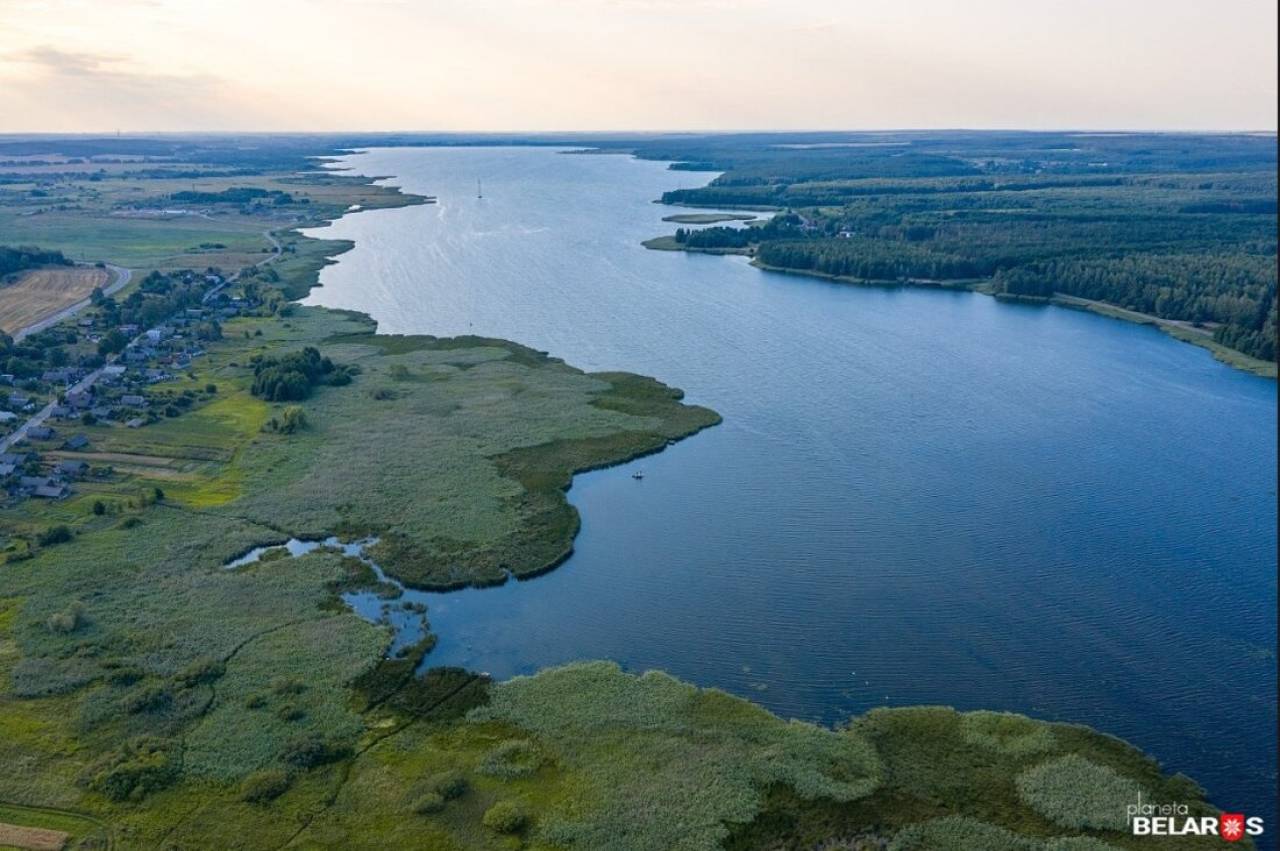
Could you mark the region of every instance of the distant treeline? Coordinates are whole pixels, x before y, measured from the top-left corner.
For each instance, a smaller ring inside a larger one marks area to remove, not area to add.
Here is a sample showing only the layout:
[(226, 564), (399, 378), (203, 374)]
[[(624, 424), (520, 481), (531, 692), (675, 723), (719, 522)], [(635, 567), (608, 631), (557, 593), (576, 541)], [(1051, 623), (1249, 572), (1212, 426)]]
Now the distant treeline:
[(1004, 293), (1050, 297), (1055, 291), (1110, 303), (1163, 318), (1185, 320), (1198, 323), (1220, 323), (1213, 334), (1216, 341), (1263, 360), (1276, 360), (1277, 316), (1276, 257), (1250, 255), (1141, 255), (1124, 257), (1054, 260), (1022, 266), (996, 274), (996, 282)]
[[(714, 227), (676, 231), (676, 241), (692, 249), (747, 248), (769, 266), (873, 281), (990, 280), (999, 292), (1044, 298), (1060, 293), (1101, 301), (1156, 316), (1212, 326), (1216, 341), (1262, 360), (1276, 359), (1277, 187), (1274, 138), (1238, 136), (1082, 136), (1071, 134), (966, 134), (914, 138), (867, 139), (842, 149), (834, 138), (812, 142), (819, 148), (763, 147), (737, 149), (722, 141), (682, 143), (689, 163), (717, 162), (727, 171), (705, 187), (665, 193), (666, 202), (713, 207), (772, 207), (784, 210), (764, 228)], [(680, 153), (675, 142), (666, 142), (665, 156)]]
[(59, 251), (42, 249), (30, 246), (20, 246), (16, 247), (0, 246), (0, 279), (16, 272), (48, 265), (71, 265), (72, 261), (67, 258)]
[(220, 191), (208, 192), (190, 190), (175, 192), (170, 196), (173, 201), (204, 204), (223, 203), (232, 203), (241, 204), (270, 199), (272, 203), (279, 205), (292, 203), (294, 199), (291, 194), (277, 190), (271, 191), (254, 187), (232, 187)]

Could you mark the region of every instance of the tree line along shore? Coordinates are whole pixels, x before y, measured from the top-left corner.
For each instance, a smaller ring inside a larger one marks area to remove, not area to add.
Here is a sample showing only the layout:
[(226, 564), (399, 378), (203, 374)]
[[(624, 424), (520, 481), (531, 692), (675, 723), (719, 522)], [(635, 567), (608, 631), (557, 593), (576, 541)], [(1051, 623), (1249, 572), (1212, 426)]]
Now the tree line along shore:
[[(579, 519), (563, 495), (574, 473), (655, 451), (720, 420), (656, 380), (623, 373), (585, 373), (547, 354), (501, 339), (379, 335), (368, 316), (295, 304), (347, 243), (303, 238), (297, 228), (335, 218), (355, 203), (367, 209), (415, 202), (396, 190), (298, 163), (299, 152), (332, 153), (333, 141), (287, 142), (275, 151), (178, 148), (168, 139), (127, 168), (109, 169), (101, 151), (35, 182), (45, 198), (77, 198), (80, 209), (54, 209), (56, 250), (130, 265), (136, 280), (33, 346), (12, 346), (7, 356), (32, 368), (33, 394), (60, 396), (49, 363), (85, 368), (144, 346), (181, 361), (137, 393), (149, 414), (139, 428), (114, 415), (73, 419), (82, 447), (29, 444), (42, 465), (82, 462), (72, 490), (61, 499), (7, 499), (0, 508), (0, 825), (4, 836), (84, 848), (428, 847), (446, 849), (986, 848), (1037, 851), (1212, 847), (1217, 837), (1173, 843), (1128, 834), (1122, 805), (1132, 798), (1187, 801), (1197, 815), (1216, 814), (1201, 790), (1123, 742), (1085, 728), (1008, 714), (932, 708), (877, 709), (837, 729), (781, 719), (742, 699), (653, 672), (636, 675), (607, 662), (580, 663), (497, 684), (477, 672), (429, 667), (432, 637), (389, 656), (390, 628), (350, 612), (340, 594), (379, 585), (366, 564), (329, 547), (227, 570), (226, 564), (253, 547), (289, 539), (378, 537), (377, 563), (407, 585), (444, 589), (533, 575), (557, 564), (571, 546)], [(0, 211), (41, 209), (12, 170)], [(114, 215), (127, 210), (192, 210), (175, 229), (172, 215)], [(175, 191), (200, 195), (175, 206)]]

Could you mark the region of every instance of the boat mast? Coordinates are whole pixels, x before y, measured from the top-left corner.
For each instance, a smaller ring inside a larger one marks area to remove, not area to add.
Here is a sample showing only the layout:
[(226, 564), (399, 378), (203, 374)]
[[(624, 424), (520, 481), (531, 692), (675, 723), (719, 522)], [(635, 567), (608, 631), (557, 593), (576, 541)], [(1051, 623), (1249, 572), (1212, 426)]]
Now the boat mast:
[(480, 179), (477, 179), (477, 198), (483, 198), (481, 182)]

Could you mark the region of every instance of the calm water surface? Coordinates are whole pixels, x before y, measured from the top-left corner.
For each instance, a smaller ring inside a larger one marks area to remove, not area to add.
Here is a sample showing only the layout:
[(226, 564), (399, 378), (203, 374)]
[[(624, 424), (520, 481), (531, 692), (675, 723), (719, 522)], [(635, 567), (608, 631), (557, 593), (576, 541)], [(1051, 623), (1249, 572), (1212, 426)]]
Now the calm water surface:
[(749, 697), (783, 715), (832, 722), (874, 706), (932, 703), (1014, 710), (1044, 718), (1082, 722), (1128, 739), (1205, 784), (1218, 804), (1275, 819), (1276, 383), (1230, 370), (1156, 330), (1065, 309), (1009, 305), (970, 293), (860, 288), (757, 271), (739, 259), (646, 251), (639, 241), (673, 229), (653, 200), (665, 189), (701, 185), (710, 177), (616, 156), (564, 155), (546, 149), (371, 150), (345, 162), (363, 174), (392, 175), (406, 190), (440, 196), (438, 205), (353, 214), (314, 235), (353, 238), (357, 247), (324, 271), (310, 302), (369, 312), (387, 333), (491, 334), (547, 350), (584, 369), (623, 369), (653, 375), (724, 414), (725, 424), (629, 466), (579, 476), (569, 496), (584, 517), (574, 556), (558, 570), (532, 581), (429, 597), (431, 624), (441, 637), (430, 663), (463, 665), (505, 677), (580, 658), (611, 658), (634, 670), (653, 668)]

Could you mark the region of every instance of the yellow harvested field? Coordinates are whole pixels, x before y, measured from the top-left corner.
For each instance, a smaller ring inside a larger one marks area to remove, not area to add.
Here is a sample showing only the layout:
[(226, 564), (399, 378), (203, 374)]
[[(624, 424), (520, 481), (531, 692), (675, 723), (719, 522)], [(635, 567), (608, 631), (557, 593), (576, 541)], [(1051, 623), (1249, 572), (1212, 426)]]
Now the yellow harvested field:
[(65, 832), (40, 828), (26, 827), (0, 822), (0, 846), (14, 847), (34, 851), (60, 851), (65, 845), (70, 835)]
[(94, 288), (108, 284), (109, 274), (105, 269), (86, 267), (64, 267), (31, 270), (22, 275), (18, 281), (8, 286), (0, 287), (0, 330), (11, 334), (88, 297)]

